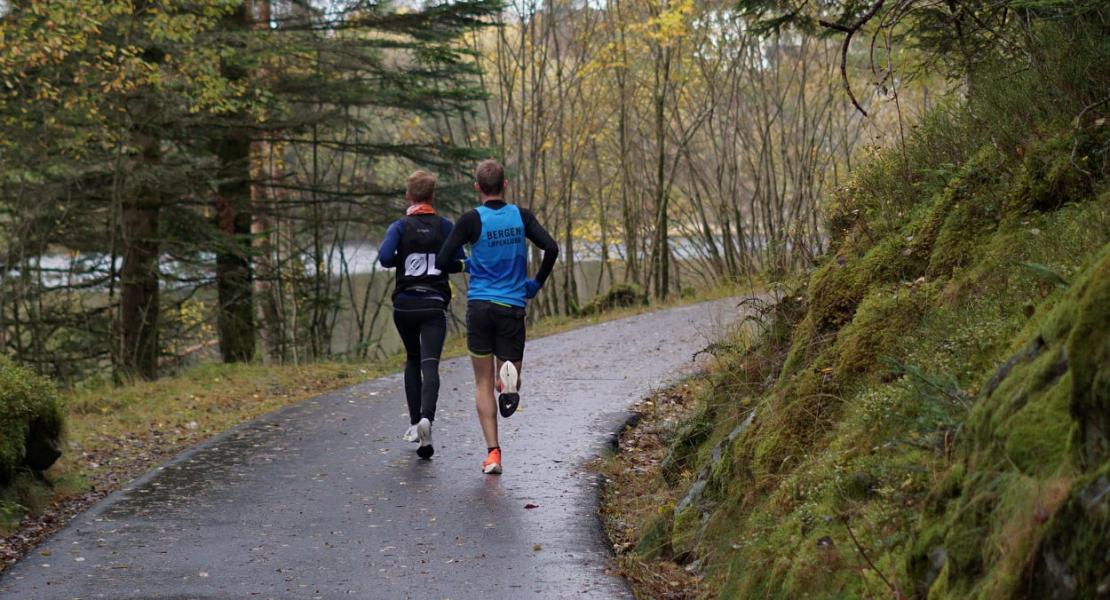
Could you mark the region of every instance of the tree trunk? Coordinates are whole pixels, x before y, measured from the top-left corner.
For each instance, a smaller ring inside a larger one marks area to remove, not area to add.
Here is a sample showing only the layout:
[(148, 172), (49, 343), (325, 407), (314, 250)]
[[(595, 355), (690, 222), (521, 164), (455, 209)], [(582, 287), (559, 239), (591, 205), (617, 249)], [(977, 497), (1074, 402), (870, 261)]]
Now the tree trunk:
[[(158, 376), (159, 340), (158, 335), (159, 307), (159, 227), (160, 197), (157, 186), (151, 182), (143, 181), (134, 197), (123, 202), (121, 208), (122, 241), (124, 246), (121, 270), (120, 313), (122, 338), (121, 359), (123, 371), (154, 381)], [(160, 161), (159, 141), (155, 137), (143, 135), (139, 140), (142, 150), (141, 167), (151, 178), (150, 172)]]
[(217, 153), (220, 163), (216, 202), (218, 225), (224, 236), (216, 255), (216, 273), (219, 308), (217, 322), (221, 355), (225, 362), (245, 362), (253, 359), (255, 347), (255, 330), (253, 296), (253, 279), (251, 259), (251, 236), (252, 214), (250, 208), (249, 158), (251, 141), (248, 132), (229, 129), (225, 137), (219, 142)]
[(629, 196), (631, 181), (629, 160), (627, 99), (628, 55), (625, 39), (625, 25), (621, 11), (620, 1), (616, 0), (615, 5), (618, 23), (618, 37), (621, 60), (621, 66), (615, 71), (618, 89), (618, 129), (621, 205), (622, 218), (624, 227), (625, 267), (624, 281), (638, 285), (640, 281), (640, 272), (637, 233), (637, 225)]
[[(257, 305), (258, 328), (263, 346), (263, 364), (282, 363), (285, 358), (284, 330), (279, 298), (280, 286), (275, 288), (274, 283), (277, 278), (274, 256), (276, 246), (272, 240), (274, 221), (271, 213), (274, 208), (273, 189), (268, 185), (282, 178), (274, 159), (276, 151), (270, 142), (255, 140), (252, 145), (251, 152), (257, 162), (253, 171), (254, 181), (251, 186), (251, 195), (253, 210), (252, 237), (254, 245), (254, 283)], [(253, 27), (258, 30), (269, 30), (271, 18), (270, 0), (254, 0), (257, 12)], [(258, 74), (265, 79), (267, 73), (263, 71)]]
[(652, 269), (655, 288), (655, 296), (660, 299), (666, 299), (669, 291), (670, 258), (668, 229), (668, 207), (669, 195), (666, 189), (665, 169), (666, 159), (666, 132), (665, 105), (670, 76), (671, 50), (667, 48), (659, 49), (660, 59), (656, 62), (654, 99), (655, 117), (655, 133), (657, 149), (656, 172), (656, 208), (655, 231), (656, 237), (652, 253)]
[[(253, 277), (251, 255), (251, 228), (252, 224), (250, 167), (251, 135), (249, 129), (227, 125), (220, 130), (221, 136), (214, 141), (214, 153), (218, 159), (218, 180), (216, 194), (216, 216), (219, 228), (224, 236), (217, 248), (216, 269), (218, 300), (217, 328), (222, 359), (226, 362), (246, 362), (253, 359), (255, 348), (255, 328), (253, 294)], [(253, 18), (252, 2), (244, 2), (237, 13), (229, 16), (229, 29), (245, 33), (250, 29)], [(245, 69), (233, 63), (226, 62), (221, 65), (221, 73), (230, 81), (240, 81), (248, 77)], [(230, 121), (237, 123), (246, 122), (247, 115), (235, 115)]]
[[(268, 190), (262, 185), (251, 185), (254, 220), (252, 224), (252, 237), (254, 245), (254, 285), (257, 301), (258, 328), (263, 346), (263, 364), (279, 364), (285, 360), (284, 331), (278, 295), (280, 287), (275, 288), (277, 273), (274, 258), (275, 245), (272, 240), (274, 223), (269, 211), (273, 209)], [(259, 179), (269, 182), (278, 180), (268, 153), (273, 152), (268, 143), (254, 142), (255, 156), (265, 157), (259, 169)]]

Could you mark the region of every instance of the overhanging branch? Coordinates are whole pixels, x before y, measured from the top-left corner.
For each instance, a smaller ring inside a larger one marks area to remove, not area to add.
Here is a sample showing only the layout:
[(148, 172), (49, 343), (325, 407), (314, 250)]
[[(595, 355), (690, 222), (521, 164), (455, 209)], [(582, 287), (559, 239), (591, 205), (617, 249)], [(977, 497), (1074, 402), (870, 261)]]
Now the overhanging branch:
[(848, 53), (853, 36), (869, 22), (881, 9), (885, 0), (877, 0), (872, 5), (855, 23), (848, 25), (827, 21), (822, 19), (818, 21), (821, 26), (843, 32), (846, 34), (841, 47), (841, 56), (840, 69), (843, 86), (855, 108), (866, 117), (868, 114), (859, 103), (852, 90), (847, 70)]

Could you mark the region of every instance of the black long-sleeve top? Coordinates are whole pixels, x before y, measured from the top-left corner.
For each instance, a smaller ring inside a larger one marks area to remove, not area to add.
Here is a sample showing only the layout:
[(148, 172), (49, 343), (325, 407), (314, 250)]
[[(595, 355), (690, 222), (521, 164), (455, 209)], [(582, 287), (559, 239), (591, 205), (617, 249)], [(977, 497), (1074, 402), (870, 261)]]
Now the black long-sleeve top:
[[(437, 268), (446, 272), (448, 267), (463, 244), (475, 244), (479, 239), (482, 228), (481, 217), (475, 208), (460, 216), (437, 256), (436, 263)], [(519, 208), (525, 231), (525, 237), (542, 250), (543, 254), (540, 267), (535, 277), (536, 281), (542, 286), (552, 271), (559, 253), (559, 246), (549, 233), (540, 225), (532, 212), (524, 208)], [(495, 210), (507, 205), (504, 201), (497, 199), (486, 201), (485, 206)]]

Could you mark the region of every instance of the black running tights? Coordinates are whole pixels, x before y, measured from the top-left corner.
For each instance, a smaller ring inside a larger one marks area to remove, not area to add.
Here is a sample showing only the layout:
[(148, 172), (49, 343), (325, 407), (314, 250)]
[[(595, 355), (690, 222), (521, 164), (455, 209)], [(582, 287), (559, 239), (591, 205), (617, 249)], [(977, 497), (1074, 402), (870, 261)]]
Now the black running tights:
[(394, 321), (406, 351), (406, 364), (404, 376), (406, 397), (411, 424), (416, 424), (422, 417), (434, 421), (440, 382), (438, 369), (446, 334), (446, 313), (444, 308), (408, 307), (403, 303), (395, 303), (393, 315)]

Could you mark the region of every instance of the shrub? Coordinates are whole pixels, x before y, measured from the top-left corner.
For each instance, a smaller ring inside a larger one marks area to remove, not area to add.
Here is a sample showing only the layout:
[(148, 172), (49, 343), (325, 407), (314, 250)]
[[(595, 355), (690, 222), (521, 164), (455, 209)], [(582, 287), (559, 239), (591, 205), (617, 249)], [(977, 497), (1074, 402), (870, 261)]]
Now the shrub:
[(49, 467), (60, 454), (58, 441), (62, 433), (63, 421), (62, 405), (53, 383), (48, 379), (38, 375), (26, 368), (15, 364), (5, 357), (0, 357), (0, 485), (10, 482), (16, 469), (20, 467), (27, 467), (41, 471)]

